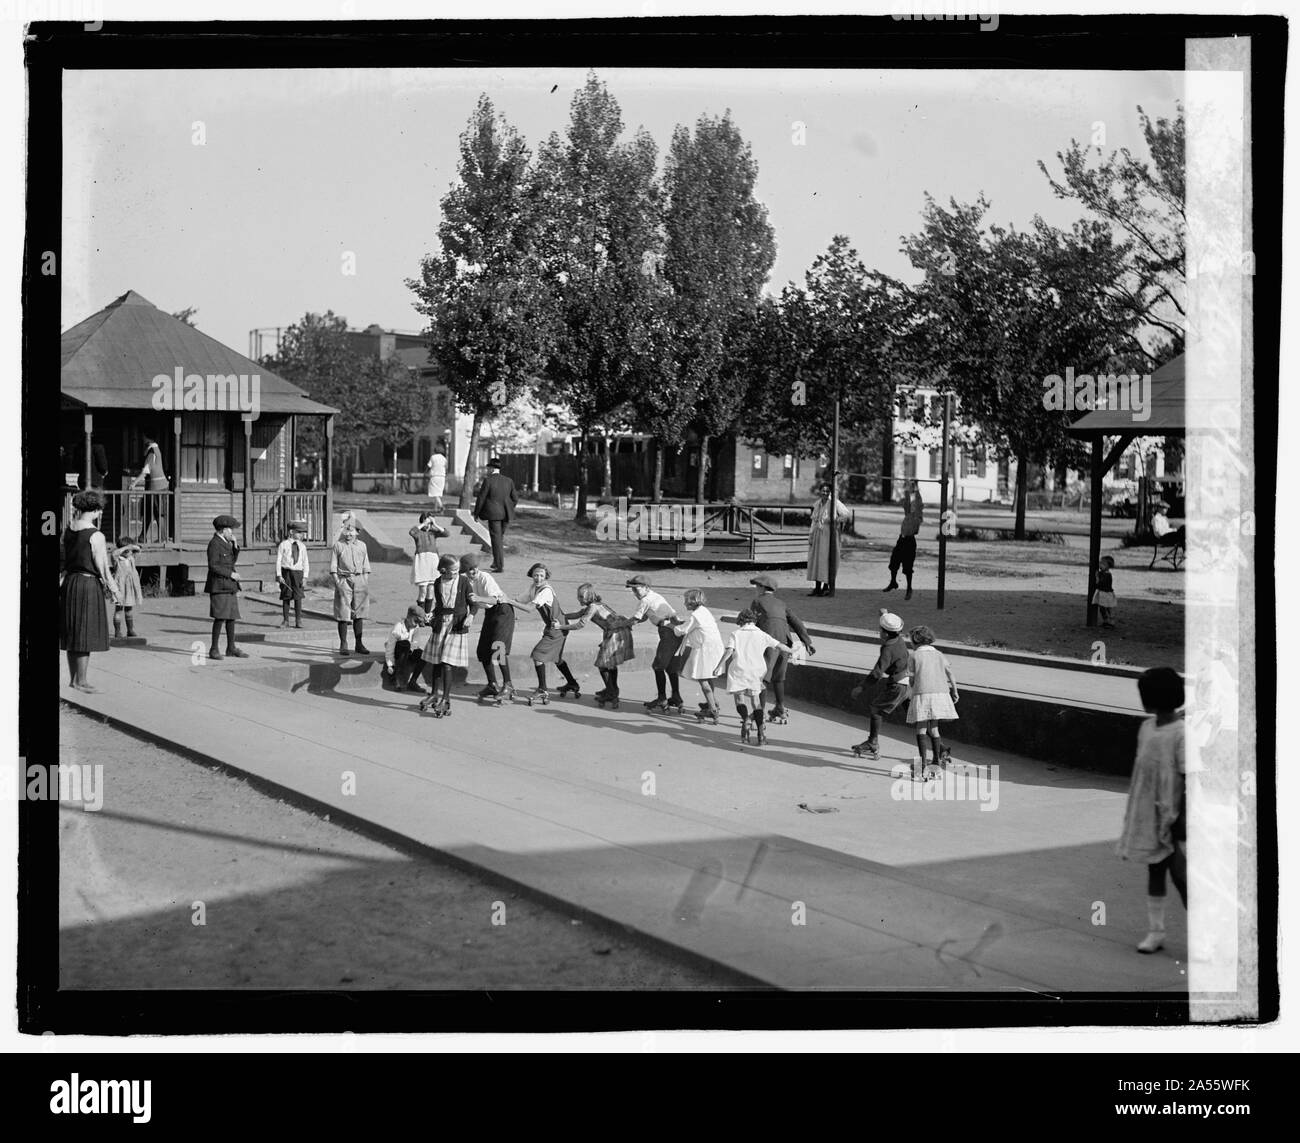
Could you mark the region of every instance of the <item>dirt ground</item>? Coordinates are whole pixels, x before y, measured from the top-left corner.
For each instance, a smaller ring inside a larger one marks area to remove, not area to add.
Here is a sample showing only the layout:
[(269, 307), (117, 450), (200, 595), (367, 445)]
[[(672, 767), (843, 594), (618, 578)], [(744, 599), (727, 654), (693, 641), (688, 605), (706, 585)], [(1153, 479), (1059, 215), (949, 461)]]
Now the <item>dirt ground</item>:
[[(857, 536), (846, 539), (835, 598), (806, 598), (810, 584), (802, 567), (772, 570), (787, 599), (806, 622), (875, 630), (880, 607), (900, 612), (908, 626), (923, 623), (933, 627), (941, 641), (1035, 652), (1090, 660), (1096, 640), (1105, 640), (1107, 661), (1123, 665), (1183, 664), (1186, 572), (1161, 563), (1149, 571), (1150, 549), (1124, 548), (1119, 538), (1132, 522), (1107, 519), (1104, 524), (1102, 553), (1115, 557), (1116, 627), (1108, 632), (1086, 626), (1087, 548), (1086, 517), (1075, 513), (1032, 513), (1027, 526), (1060, 534), (1063, 543), (952, 540), (947, 546), (945, 610), (937, 610), (938, 539), (932, 510), (919, 538), (914, 599), (905, 602), (902, 590), (887, 593), (889, 555), (896, 538), (901, 511), (893, 506), (857, 507)], [(576, 585), (591, 581), (612, 606), (630, 611), (634, 600), (623, 584), (629, 575), (643, 571), (675, 602), (687, 587), (703, 587), (712, 606), (737, 609), (754, 594), (747, 581), (755, 572), (636, 564), (634, 544), (603, 542), (593, 528), (574, 523), (571, 510), (560, 513), (527, 504), (507, 534), (507, 572), (498, 578), (507, 591), (523, 594), (528, 566), (536, 559), (548, 563), (563, 603), (576, 609)], [(370, 590), (378, 612), (395, 619), (410, 595), (408, 564), (376, 564)], [(398, 543), (404, 544), (415, 510), (388, 506), (377, 496), (366, 513)], [(1010, 513), (994, 507), (963, 512), (962, 524), (1010, 527)], [(457, 535), (440, 546), (457, 554), (470, 548), (465, 538)], [(332, 598), (328, 591), (319, 592), (323, 603)]]
[(99, 812), (60, 807), (60, 981), (63, 988), (114, 989), (158, 988), (487, 989), (729, 989), (745, 985), (725, 971), (685, 962), (618, 929), (567, 914), (427, 856), (399, 851), (264, 794), (219, 767), (208, 768), (122, 732), (101, 721), (64, 707), (60, 716), (60, 762), (104, 765), (104, 802)]

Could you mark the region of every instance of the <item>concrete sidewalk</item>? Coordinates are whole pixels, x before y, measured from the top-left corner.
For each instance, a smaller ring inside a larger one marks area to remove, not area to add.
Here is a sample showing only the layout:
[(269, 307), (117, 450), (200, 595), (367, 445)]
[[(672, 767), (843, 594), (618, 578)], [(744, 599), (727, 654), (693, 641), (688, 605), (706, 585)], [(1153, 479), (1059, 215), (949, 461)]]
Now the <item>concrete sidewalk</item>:
[[(920, 800), (922, 785), (891, 777), (890, 766), (910, 759), (912, 744), (891, 730), (878, 764), (855, 759), (845, 747), (864, 736), (860, 721), (799, 708), (764, 748), (741, 748), (731, 710), (720, 728), (646, 713), (635, 703), (615, 712), (559, 700), (546, 707), (488, 708), (458, 695), (451, 720), (417, 715), (414, 697), (378, 689), (376, 660), (338, 660), (326, 649), (269, 635), (244, 661), (196, 662), (183, 635), (170, 646), (120, 649), (93, 659), (94, 696), (62, 688), (64, 700), (464, 862), (780, 988), (1182, 992), (1186, 986), (1185, 918), (1176, 906), (1168, 953), (1144, 958), (1132, 948), (1145, 929), (1145, 871), (1113, 856), (1127, 782), (971, 748), (957, 750), (970, 778), (940, 788), (948, 800)], [(312, 690), (311, 664), (335, 670), (341, 685)], [(1093, 925), (1098, 901), (1105, 904), (1106, 925)]]

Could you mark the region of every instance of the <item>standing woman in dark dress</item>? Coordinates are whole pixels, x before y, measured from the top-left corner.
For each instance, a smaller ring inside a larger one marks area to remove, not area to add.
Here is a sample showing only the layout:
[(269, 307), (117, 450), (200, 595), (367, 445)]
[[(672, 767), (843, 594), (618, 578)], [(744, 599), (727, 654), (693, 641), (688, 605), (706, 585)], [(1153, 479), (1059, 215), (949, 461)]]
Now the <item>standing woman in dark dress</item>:
[(99, 526), (104, 505), (102, 496), (93, 490), (77, 493), (72, 499), (72, 519), (62, 538), (64, 578), (61, 587), (60, 628), (60, 646), (66, 653), (71, 686), (89, 694), (98, 690), (87, 682), (89, 654), (110, 649), (106, 595), (116, 604), (119, 598), (119, 590), (110, 570), (107, 544)]

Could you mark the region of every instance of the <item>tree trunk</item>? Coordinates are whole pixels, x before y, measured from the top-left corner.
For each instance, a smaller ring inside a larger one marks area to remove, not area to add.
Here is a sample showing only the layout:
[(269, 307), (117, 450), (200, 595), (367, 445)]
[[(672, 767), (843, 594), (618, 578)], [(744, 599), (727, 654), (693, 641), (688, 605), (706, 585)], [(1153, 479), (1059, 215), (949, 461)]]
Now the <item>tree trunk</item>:
[(463, 509), (470, 507), (470, 496), (477, 475), (476, 464), (481, 423), (481, 414), (476, 410), (473, 418), (471, 432), (468, 445), (463, 478), (462, 488), (460, 492), (458, 506)]
[(710, 437), (707, 433), (701, 436), (700, 447), (700, 452), (697, 479), (697, 486), (696, 503), (706, 503), (706, 481), (709, 462), (709, 445)]
[(652, 501), (657, 504), (662, 501), (662, 484), (664, 461), (664, 448), (661, 441), (656, 440), (655, 462), (652, 491)]
[(1018, 457), (1016, 483), (1015, 510), (1015, 523), (1014, 540), (1025, 540), (1025, 517), (1027, 502), (1029, 463), (1022, 457)]
[(602, 497), (609, 499), (613, 496), (612, 478), (611, 439), (609, 435), (604, 435), (604, 465), (602, 491)]
[(584, 427), (581, 431), (578, 464), (579, 483), (576, 503), (575, 520), (585, 520), (587, 513), (587, 486), (588, 466), (587, 431)]

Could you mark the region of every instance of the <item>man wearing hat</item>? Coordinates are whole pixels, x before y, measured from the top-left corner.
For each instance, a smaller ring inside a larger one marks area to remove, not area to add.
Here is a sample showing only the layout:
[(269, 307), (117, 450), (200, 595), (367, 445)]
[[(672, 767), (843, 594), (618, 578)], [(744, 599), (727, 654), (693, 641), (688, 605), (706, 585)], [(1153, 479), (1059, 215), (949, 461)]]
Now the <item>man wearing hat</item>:
[[(784, 601), (775, 595), (777, 584), (770, 575), (763, 573), (750, 579), (750, 584), (759, 589), (749, 607), (756, 613), (756, 626), (783, 645), (793, 646), (791, 634), (792, 630), (806, 646), (810, 656), (816, 654), (812, 640), (800, 618), (790, 611)], [(769, 677), (774, 693), (774, 707), (768, 716), (768, 721), (781, 724), (788, 723), (788, 712), (785, 706), (785, 678), (790, 659), (788, 655), (771, 652), (769, 656)]]
[(473, 518), (487, 523), (491, 540), (493, 559), (491, 572), (500, 573), (504, 571), (504, 534), (507, 527), (514, 519), (517, 502), (517, 492), (513, 480), (501, 473), (501, 459), (493, 456), (489, 461), (489, 473), (482, 483), (473, 512)]
[(304, 584), (309, 574), (309, 563), (306, 544), (307, 526), (306, 521), (296, 520), (289, 525), (289, 535), (278, 546), (276, 560), (276, 581), (280, 587), (280, 597), (282, 604), (282, 620), (280, 628), (289, 627), (289, 604), (293, 602), (296, 628), (302, 629), (302, 603), (304, 596)]
[[(910, 700), (909, 652), (902, 634), (903, 619), (882, 607), (880, 617), (881, 647), (877, 663), (867, 678), (877, 685), (869, 703), (870, 730), (868, 739), (851, 748), (859, 757), (864, 754), (873, 759), (879, 759), (878, 737), (882, 719)], [(863, 687), (854, 688), (854, 697), (860, 695)]]
[(226, 656), (242, 658), (249, 655), (235, 645), (234, 623), (240, 618), (237, 594), (240, 590), (239, 573), (235, 570), (239, 549), (234, 539), (234, 531), (239, 525), (236, 519), (228, 515), (220, 515), (213, 520), (214, 534), (207, 547), (208, 570), (204, 589), (210, 596), (210, 616), (213, 621), (209, 658), (216, 660), (224, 658), (219, 647), (219, 633), (224, 623), (226, 634)]
[(355, 653), (369, 654), (362, 640), (365, 618), (368, 614), (368, 580), (371, 568), (366, 544), (359, 539), (355, 522), (348, 517), (331, 552), (330, 574), (335, 584), (334, 611), (340, 640), (338, 654), (349, 655), (346, 639), (348, 623), (351, 622), (355, 637)]

